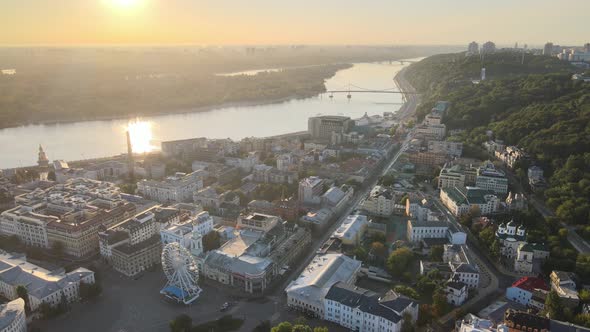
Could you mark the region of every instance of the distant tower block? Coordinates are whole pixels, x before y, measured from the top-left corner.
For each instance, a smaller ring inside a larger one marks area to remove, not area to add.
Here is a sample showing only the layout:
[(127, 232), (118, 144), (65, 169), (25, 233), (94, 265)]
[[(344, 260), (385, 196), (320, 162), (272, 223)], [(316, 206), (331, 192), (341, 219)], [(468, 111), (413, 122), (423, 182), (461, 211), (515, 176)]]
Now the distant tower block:
[(486, 79), (486, 70), (487, 69), (483, 68), (481, 70), (481, 81), (482, 81)]
[(47, 180), (48, 176), (49, 168), (49, 160), (46, 154), (41, 145), (39, 145), (38, 157), (38, 161), (37, 161), (39, 169), (39, 174), (40, 180), (44, 180), (43, 181)]

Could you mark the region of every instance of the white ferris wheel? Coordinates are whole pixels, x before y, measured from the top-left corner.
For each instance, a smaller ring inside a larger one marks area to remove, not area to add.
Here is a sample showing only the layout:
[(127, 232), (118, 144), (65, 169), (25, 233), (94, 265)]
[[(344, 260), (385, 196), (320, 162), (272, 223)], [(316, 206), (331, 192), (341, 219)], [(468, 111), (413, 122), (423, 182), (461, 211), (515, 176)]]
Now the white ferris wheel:
[(199, 275), (198, 266), (194, 258), (188, 250), (178, 243), (174, 242), (164, 246), (162, 253), (162, 268), (168, 280), (167, 285), (159, 292), (166, 296), (184, 304), (190, 304), (198, 298), (202, 290), (198, 285), (198, 281)]

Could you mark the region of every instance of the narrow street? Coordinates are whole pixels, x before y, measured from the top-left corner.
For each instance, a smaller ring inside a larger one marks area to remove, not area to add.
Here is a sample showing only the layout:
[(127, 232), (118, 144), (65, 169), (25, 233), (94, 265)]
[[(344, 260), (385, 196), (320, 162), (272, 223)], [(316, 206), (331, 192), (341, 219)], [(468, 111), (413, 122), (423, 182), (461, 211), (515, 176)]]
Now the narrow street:
[[(576, 232), (576, 228), (563, 222), (560, 222), (561, 226), (568, 229), (568, 234), (567, 238), (570, 243), (579, 253), (586, 254), (590, 254), (590, 244), (586, 241)], [(551, 217), (555, 217), (554, 212), (550, 209), (542, 202), (532, 195), (525, 195), (525, 196), (534, 208), (545, 218)], [(526, 193), (526, 192), (518, 179), (509, 168), (503, 168), (511, 184), (515, 187), (517, 191), (522, 193)]]

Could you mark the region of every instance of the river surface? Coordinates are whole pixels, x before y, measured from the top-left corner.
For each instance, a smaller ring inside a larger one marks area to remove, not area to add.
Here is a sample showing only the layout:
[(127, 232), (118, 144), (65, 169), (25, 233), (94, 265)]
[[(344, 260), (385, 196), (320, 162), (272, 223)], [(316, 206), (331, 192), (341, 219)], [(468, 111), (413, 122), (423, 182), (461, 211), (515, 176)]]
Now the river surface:
[[(319, 115), (345, 115), (357, 119), (365, 114), (372, 115), (398, 111), (403, 100), (400, 94), (353, 93), (349, 101), (345, 94), (335, 94), (332, 99), (325, 95), (310, 98), (257, 106), (248, 106), (226, 107), (203, 112), (149, 116), (137, 119), (135, 124), (131, 126), (134, 152), (143, 152), (159, 149), (161, 141), (200, 137), (241, 139), (245, 137), (264, 137), (306, 130), (308, 117)], [(90, 121), (42, 125), (30, 125), (0, 130), (0, 169), (35, 165), (39, 143), (43, 146), (50, 160), (76, 160), (117, 155), (126, 151), (126, 142), (125, 131), (130, 122), (129, 119)], [(349, 89), (349, 84), (368, 89), (382, 90), (395, 88), (393, 77), (404, 65), (393, 63), (359, 63), (350, 68), (337, 72), (335, 76), (325, 82), (328, 90)]]

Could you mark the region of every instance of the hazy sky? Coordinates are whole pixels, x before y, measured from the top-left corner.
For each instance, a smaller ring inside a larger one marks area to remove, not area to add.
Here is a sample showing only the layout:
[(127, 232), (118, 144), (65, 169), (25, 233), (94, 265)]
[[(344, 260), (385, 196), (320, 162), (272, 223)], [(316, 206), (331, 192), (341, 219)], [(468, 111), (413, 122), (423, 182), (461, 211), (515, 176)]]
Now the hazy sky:
[(551, 41), (562, 44), (581, 44), (590, 40), (590, 0), (0, 0), (0, 44), (117, 44), (122, 43), (145, 44), (397, 44), (464, 44), (472, 40), (483, 41), (492, 40), (499, 44), (527, 43), (533, 45)]

